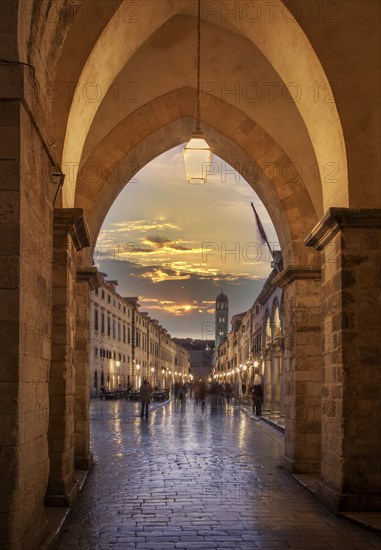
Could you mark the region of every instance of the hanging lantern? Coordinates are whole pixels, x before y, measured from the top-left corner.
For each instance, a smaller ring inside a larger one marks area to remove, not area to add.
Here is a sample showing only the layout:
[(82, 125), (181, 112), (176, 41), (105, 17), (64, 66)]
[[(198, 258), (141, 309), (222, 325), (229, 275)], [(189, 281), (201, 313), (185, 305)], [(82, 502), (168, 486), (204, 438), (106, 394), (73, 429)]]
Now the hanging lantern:
[(200, 0), (198, 0), (197, 55), (197, 126), (195, 131), (186, 145), (183, 150), (183, 156), (187, 180), (190, 184), (205, 184), (207, 180), (207, 174), (211, 162), (212, 152), (210, 147), (206, 141), (204, 136), (200, 129), (200, 56), (201, 28), (200, 24), (201, 16)]
[(184, 148), (183, 151), (183, 156), (187, 180), (190, 184), (205, 184), (207, 180), (208, 169), (210, 165), (212, 153), (210, 148), (203, 136), (202, 132), (198, 132), (193, 134), (191, 138)]

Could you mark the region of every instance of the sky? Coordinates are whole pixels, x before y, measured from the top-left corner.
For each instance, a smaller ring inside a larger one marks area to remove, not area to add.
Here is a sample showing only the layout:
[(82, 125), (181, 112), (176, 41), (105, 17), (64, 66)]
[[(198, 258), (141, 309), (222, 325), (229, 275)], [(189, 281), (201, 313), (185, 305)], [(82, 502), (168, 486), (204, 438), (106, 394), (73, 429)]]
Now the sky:
[(172, 336), (208, 339), (214, 339), (214, 310), (216, 297), (222, 289), (229, 299), (229, 316), (248, 310), (258, 295), (271, 268), (269, 250), (261, 243), (250, 202), (254, 204), (272, 247), (279, 249), (276, 232), (265, 208), (247, 182), (224, 161), (213, 154), (213, 174), (209, 175), (206, 185), (187, 184), (182, 156), (183, 145), (174, 148), (159, 156), (140, 170), (121, 192), (108, 212), (99, 235), (95, 252), (95, 262), (100, 271), (107, 274), (109, 280), (118, 280), (117, 292), (123, 296), (139, 296), (140, 310), (145, 311), (167, 329)]

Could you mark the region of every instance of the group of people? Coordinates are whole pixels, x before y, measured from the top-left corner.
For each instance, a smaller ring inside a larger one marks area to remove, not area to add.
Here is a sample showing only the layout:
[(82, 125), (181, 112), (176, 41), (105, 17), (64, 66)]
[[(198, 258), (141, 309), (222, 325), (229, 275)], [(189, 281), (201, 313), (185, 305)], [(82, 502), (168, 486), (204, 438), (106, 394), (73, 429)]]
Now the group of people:
[[(241, 392), (237, 391), (237, 385), (232, 386), (228, 381), (221, 383), (216, 381), (212, 382), (208, 388), (208, 390), (204, 382), (197, 381), (195, 385), (195, 396), (197, 402), (196, 391), (197, 386), (203, 397), (204, 402), (205, 400), (206, 391), (221, 403), (225, 402), (229, 404), (233, 396), (237, 402), (242, 396), (246, 395), (246, 384), (243, 383), (241, 387)], [(249, 389), (248, 393), (251, 397), (252, 400), (253, 412), (256, 416), (260, 416), (262, 414), (263, 394), (263, 389), (261, 377), (257, 371), (254, 377), (254, 384)]]
[[(228, 381), (223, 383), (214, 382), (208, 387), (203, 379), (199, 378), (193, 385), (176, 382), (173, 387), (174, 395), (175, 399), (184, 400), (189, 389), (190, 397), (194, 392), (194, 397), (197, 404), (201, 402), (204, 406), (207, 392), (221, 399), (229, 404), (234, 393), (234, 389)], [(253, 412), (256, 416), (260, 416), (262, 412), (263, 396), (263, 390), (261, 378), (259, 373), (255, 373), (254, 379), (254, 383), (249, 390), (252, 400)], [(145, 379), (140, 388), (141, 414), (141, 418), (148, 418), (152, 387)], [(246, 393), (246, 387), (244, 393)]]

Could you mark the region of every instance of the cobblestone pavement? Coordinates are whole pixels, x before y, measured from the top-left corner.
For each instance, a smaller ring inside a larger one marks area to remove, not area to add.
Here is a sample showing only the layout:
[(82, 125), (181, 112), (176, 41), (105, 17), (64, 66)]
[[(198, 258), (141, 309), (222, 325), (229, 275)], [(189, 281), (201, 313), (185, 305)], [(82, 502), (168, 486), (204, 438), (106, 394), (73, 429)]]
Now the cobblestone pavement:
[(232, 405), (225, 407), (207, 404), (204, 409), (189, 399), (185, 404), (172, 402), (151, 412), (149, 420), (138, 418), (138, 404), (124, 401), (92, 401), (92, 447), (95, 457), (95, 463), (76, 508), (65, 526), (58, 548), (71, 550), (136, 549), (277, 549), (369, 549), (381, 547), (379, 536), (332, 515), (322, 506), (286, 472), (279, 467), (280, 457), (283, 447), (283, 436), (262, 422), (252, 420)]

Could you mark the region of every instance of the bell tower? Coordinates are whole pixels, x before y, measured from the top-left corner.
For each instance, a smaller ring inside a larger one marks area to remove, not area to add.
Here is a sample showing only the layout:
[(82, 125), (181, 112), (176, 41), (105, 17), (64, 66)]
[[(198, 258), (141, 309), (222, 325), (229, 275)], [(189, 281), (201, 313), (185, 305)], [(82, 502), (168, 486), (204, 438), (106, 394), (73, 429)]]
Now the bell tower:
[(220, 343), (227, 337), (228, 331), (228, 316), (229, 312), (228, 305), (228, 298), (221, 289), (221, 293), (217, 296), (216, 300), (215, 315), (215, 349), (217, 349)]

